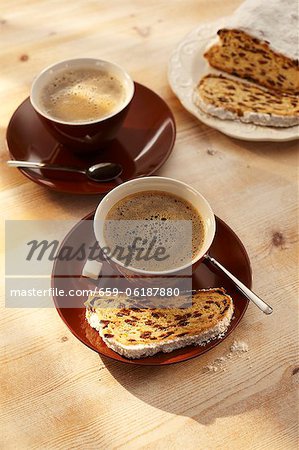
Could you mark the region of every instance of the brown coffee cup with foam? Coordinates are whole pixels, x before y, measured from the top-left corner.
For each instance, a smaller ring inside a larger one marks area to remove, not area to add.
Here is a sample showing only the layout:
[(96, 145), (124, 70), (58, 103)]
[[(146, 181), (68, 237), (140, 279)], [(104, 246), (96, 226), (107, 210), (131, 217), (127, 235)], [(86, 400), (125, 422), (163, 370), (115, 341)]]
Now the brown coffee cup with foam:
[(102, 149), (116, 136), (127, 114), (134, 95), (134, 82), (126, 71), (121, 67), (111, 62), (90, 58), (80, 58), (60, 62), (46, 68), (37, 76), (32, 85), (30, 97), (31, 104), (49, 132), (62, 144), (82, 155)]

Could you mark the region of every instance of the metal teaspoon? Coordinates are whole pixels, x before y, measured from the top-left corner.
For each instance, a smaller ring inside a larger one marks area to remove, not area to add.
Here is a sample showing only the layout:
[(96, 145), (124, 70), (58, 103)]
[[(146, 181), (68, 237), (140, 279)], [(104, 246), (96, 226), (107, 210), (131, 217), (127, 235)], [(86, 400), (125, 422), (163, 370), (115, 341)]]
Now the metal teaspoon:
[(243, 294), (246, 298), (253, 302), (261, 311), (268, 315), (272, 313), (273, 311), (272, 307), (265, 302), (252, 291), (248, 288), (238, 279), (221, 264), (214, 258), (206, 254), (204, 257), (206, 262), (207, 262), (216, 268), (224, 273), (235, 285)]
[(37, 162), (25, 161), (10, 160), (6, 163), (10, 167), (35, 168), (40, 169), (54, 170), (70, 172), (79, 173), (83, 174), (89, 179), (95, 182), (104, 182), (111, 181), (120, 176), (123, 170), (122, 166), (116, 163), (106, 162), (100, 163), (93, 165), (86, 169), (82, 169), (71, 167), (62, 166), (56, 165), (52, 165), (44, 163)]

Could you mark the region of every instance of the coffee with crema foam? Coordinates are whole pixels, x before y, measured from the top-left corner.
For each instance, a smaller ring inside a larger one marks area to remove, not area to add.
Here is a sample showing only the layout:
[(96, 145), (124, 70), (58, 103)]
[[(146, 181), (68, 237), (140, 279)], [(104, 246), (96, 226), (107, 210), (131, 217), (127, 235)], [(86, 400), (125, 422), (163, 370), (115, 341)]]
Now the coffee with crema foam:
[[(205, 236), (204, 222), (199, 212), (188, 201), (170, 193), (162, 191), (141, 191), (141, 192), (127, 196), (114, 205), (106, 215), (104, 227), (104, 236), (108, 246), (113, 249), (119, 246), (129, 246), (138, 236), (138, 245), (147, 248), (155, 237), (155, 246), (165, 247), (170, 257), (162, 261), (158, 261), (154, 258), (147, 261), (143, 259), (139, 261), (136, 259), (131, 262), (132, 267), (149, 271), (173, 270), (191, 262), (201, 250)], [(187, 224), (191, 226), (187, 228), (181, 224)]]
[(78, 68), (66, 69), (58, 73), (54, 74), (52, 79), (41, 89), (40, 96), (40, 103), (44, 111), (54, 119), (74, 123), (86, 123), (107, 117), (120, 109), (126, 100), (126, 90), (124, 85), (120, 79), (113, 73), (100, 69), (101, 68)]

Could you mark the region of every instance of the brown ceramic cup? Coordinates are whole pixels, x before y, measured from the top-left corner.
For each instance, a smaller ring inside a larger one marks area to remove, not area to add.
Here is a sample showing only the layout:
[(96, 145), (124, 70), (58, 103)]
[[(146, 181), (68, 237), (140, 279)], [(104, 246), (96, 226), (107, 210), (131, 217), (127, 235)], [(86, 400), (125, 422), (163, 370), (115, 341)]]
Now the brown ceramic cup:
[[(70, 148), (76, 152), (83, 154), (99, 150), (115, 137), (125, 118), (134, 94), (134, 82), (126, 71), (116, 64), (103, 60), (88, 58), (80, 58), (78, 59), (66, 60), (48, 67), (39, 74), (34, 81), (31, 88), (30, 98), (31, 104), (49, 132), (62, 144)], [(60, 74), (67, 70), (71, 70), (72, 68), (97, 69), (113, 74), (121, 81), (125, 90), (125, 98), (111, 114), (89, 121), (84, 121), (76, 122), (60, 120), (51, 116), (44, 108), (41, 101), (41, 92), (53, 78), (56, 74)]]

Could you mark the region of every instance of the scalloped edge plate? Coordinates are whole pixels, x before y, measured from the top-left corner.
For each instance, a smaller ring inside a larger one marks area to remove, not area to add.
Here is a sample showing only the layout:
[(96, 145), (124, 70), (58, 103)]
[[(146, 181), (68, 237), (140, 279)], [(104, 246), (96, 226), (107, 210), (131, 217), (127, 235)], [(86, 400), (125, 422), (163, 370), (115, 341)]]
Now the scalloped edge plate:
[(171, 88), (186, 110), (192, 114), (205, 124), (231, 137), (249, 141), (289, 141), (298, 139), (299, 135), (299, 126), (284, 128), (263, 127), (252, 124), (248, 124), (237, 121), (223, 120), (207, 115), (194, 105), (192, 99), (193, 91), (198, 83), (199, 79), (207, 73), (215, 71), (208, 66), (203, 56), (204, 51), (211, 40), (216, 37), (217, 30), (223, 26), (227, 19), (223, 18), (212, 23), (202, 24), (198, 26), (184, 37), (173, 51), (170, 58), (168, 69), (168, 78)]

